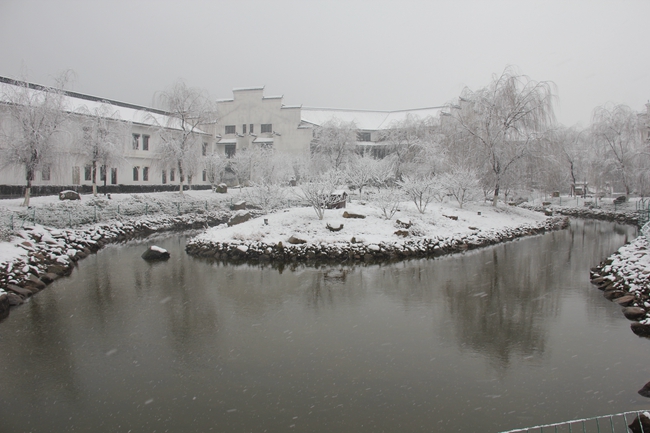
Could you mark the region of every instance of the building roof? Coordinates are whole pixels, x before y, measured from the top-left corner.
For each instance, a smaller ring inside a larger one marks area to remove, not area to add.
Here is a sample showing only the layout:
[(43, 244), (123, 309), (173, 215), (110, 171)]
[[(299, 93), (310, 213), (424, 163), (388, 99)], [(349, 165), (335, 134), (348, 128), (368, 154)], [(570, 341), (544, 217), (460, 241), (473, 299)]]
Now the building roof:
[(319, 126), (331, 120), (337, 120), (345, 122), (354, 122), (359, 130), (379, 130), (389, 128), (394, 124), (402, 121), (406, 119), (408, 115), (423, 119), (427, 117), (437, 117), (443, 107), (431, 107), (407, 110), (389, 111), (356, 110), (325, 108), (305, 107), (303, 106), (301, 112), (301, 121)]
[[(180, 130), (180, 120), (174, 117), (169, 113), (162, 110), (97, 97), (69, 91), (63, 91), (63, 106), (65, 111), (76, 114), (91, 114), (101, 112), (100, 107), (110, 105), (111, 108), (105, 118), (124, 121), (147, 126), (160, 126), (171, 129), (176, 129)], [(14, 88), (27, 84), (29, 92), (38, 92), (47, 88), (37, 84), (21, 82), (0, 76), (0, 102), (8, 102), (8, 96)], [(195, 129), (195, 132), (202, 134), (207, 134), (199, 129)]]

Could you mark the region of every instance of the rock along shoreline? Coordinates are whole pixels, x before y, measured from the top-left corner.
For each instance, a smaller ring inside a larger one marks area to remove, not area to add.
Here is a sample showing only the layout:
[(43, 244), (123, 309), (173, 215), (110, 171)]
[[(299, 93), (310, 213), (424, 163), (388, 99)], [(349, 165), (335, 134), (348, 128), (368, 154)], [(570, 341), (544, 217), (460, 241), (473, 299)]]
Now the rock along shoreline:
[(0, 265), (0, 321), (8, 316), (10, 308), (24, 303), (26, 299), (41, 291), (49, 284), (61, 277), (71, 275), (77, 261), (97, 251), (107, 244), (121, 242), (140, 237), (144, 237), (157, 232), (197, 229), (218, 225), (227, 221), (230, 215), (226, 212), (208, 212), (200, 214), (188, 214), (180, 216), (161, 216), (129, 221), (115, 221), (81, 229), (59, 229), (40, 226), (26, 227), (18, 234), (23, 240), (17, 245), (26, 251), (26, 255)]
[(518, 227), (495, 230), (476, 230), (471, 233), (447, 237), (419, 238), (388, 241), (370, 244), (357, 242), (352, 238), (349, 242), (317, 243), (308, 242), (296, 244), (279, 242), (272, 244), (256, 241), (251, 242), (241, 241), (217, 242), (203, 240), (195, 238), (189, 241), (186, 247), (186, 252), (191, 255), (231, 263), (250, 262), (280, 264), (301, 263), (309, 265), (317, 265), (323, 263), (352, 264), (365, 262), (376, 263), (397, 261), (412, 258), (436, 257), (501, 243), (523, 237), (540, 234), (550, 231), (564, 229), (570, 224), (567, 216), (554, 216), (536, 224), (526, 224)]

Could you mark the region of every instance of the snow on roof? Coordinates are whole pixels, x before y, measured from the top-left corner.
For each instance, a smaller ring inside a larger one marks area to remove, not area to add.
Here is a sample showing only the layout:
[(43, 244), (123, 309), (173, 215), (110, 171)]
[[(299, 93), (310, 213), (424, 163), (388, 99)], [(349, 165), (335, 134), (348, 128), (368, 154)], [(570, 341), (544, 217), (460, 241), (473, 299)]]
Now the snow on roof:
[(219, 144), (236, 144), (236, 142), (237, 142), (235, 138), (223, 138), (216, 143)]
[(408, 114), (422, 119), (428, 117), (436, 117), (443, 107), (431, 107), (407, 110), (389, 111), (356, 110), (325, 108), (305, 107), (303, 106), (301, 112), (301, 121), (320, 126), (327, 122), (335, 119), (345, 122), (354, 122), (359, 130), (379, 130), (389, 128), (392, 124), (405, 120)]
[[(110, 119), (130, 122), (136, 124), (151, 126), (161, 126), (167, 128), (180, 130), (180, 120), (161, 110), (119, 102), (73, 92), (64, 91), (63, 104), (64, 110), (70, 113), (82, 114), (86, 114), (86, 109), (90, 114), (100, 112), (102, 106), (110, 105), (111, 109), (106, 117)], [(0, 77), (0, 102), (8, 102), (6, 98), (17, 87), (13, 80), (2, 77)], [(36, 85), (30, 85), (28, 91), (37, 93), (42, 86)], [(195, 132), (201, 134), (207, 134), (203, 131), (195, 128)]]
[(271, 138), (263, 137), (258, 137), (253, 140), (253, 143), (273, 143), (275, 139)]
[(265, 86), (255, 86), (251, 87), (247, 87), (233, 88), (232, 90), (233, 92), (237, 91), (241, 91), (260, 90), (264, 90)]

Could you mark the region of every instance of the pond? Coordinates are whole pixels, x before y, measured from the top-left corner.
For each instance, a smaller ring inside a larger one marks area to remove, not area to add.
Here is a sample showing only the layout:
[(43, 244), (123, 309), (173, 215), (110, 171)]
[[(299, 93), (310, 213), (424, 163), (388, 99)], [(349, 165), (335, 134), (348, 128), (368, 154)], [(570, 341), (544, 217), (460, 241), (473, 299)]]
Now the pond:
[[(81, 261), (71, 277), (58, 281), (17, 309), (0, 326), (0, 418), (3, 432), (91, 431), (96, 432), (235, 432), (294, 431), (317, 432), (489, 432), (650, 407), (650, 402), (636, 393), (650, 378), (650, 342), (635, 336), (618, 308), (589, 283), (589, 269), (636, 235), (636, 228), (604, 222), (574, 220), (569, 229), (433, 260), (415, 260), (387, 265), (283, 269), (250, 265), (229, 266), (185, 255), (185, 234), (110, 246)], [(168, 262), (149, 264), (139, 257), (153, 243), (169, 250), (173, 257)]]

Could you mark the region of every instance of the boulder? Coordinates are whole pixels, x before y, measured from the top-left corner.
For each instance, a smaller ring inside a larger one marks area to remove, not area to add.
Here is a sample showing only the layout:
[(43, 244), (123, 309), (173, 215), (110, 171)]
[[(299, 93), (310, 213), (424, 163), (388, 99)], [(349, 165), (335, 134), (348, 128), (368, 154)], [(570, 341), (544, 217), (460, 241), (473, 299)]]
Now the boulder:
[(650, 398), (650, 381), (643, 386), (643, 388), (638, 391), (638, 394), (644, 397)]
[(288, 240), (289, 243), (292, 244), (304, 244), (308, 242), (305, 240), (292, 235)]
[(631, 295), (624, 295), (622, 296), (617, 298), (612, 301), (624, 307), (630, 306), (634, 301), (636, 296)]
[(240, 224), (249, 220), (252, 218), (250, 212), (245, 211), (241, 210), (243, 211), (239, 211), (232, 215), (230, 219), (227, 223), (228, 227)]
[(0, 321), (6, 318), (9, 314), (10, 305), (9, 298), (8, 294), (5, 292), (1, 292), (0, 295)]
[(228, 190), (226, 183), (222, 183), (215, 186), (214, 192), (223, 194), (227, 193), (227, 189)]
[(630, 320), (637, 321), (641, 320), (645, 317), (646, 313), (645, 309), (638, 307), (627, 307), (622, 310), (625, 317)]
[(397, 219), (396, 221), (396, 225), (399, 227), (406, 229), (410, 228), (412, 224), (410, 220), (403, 220)]
[(246, 202), (244, 201), (240, 201), (235, 203), (231, 206), (231, 210), (245, 210), (246, 208)]
[(75, 191), (71, 190), (64, 190), (59, 193), (59, 199), (62, 200), (79, 200), (81, 199), (80, 194)]
[(407, 230), (398, 230), (394, 232), (395, 235), (403, 237), (408, 237), (410, 234), (411, 233)]
[(40, 290), (44, 289), (46, 286), (46, 284), (36, 276), (32, 274), (30, 274), (27, 278), (26, 280), (27, 284), (31, 285)]
[(10, 307), (11, 306), (16, 306), (20, 305), (24, 303), (24, 299), (19, 295), (15, 293), (9, 292), (7, 295)]
[(638, 415), (632, 422), (628, 427), (631, 433), (639, 433), (650, 432), (650, 419), (647, 412), (643, 412), (638, 414)]
[(23, 299), (24, 299), (32, 295), (32, 291), (26, 288), (21, 287), (13, 284), (8, 284), (7, 286), (7, 290), (19, 296)]
[(170, 258), (170, 253), (166, 250), (157, 246), (151, 246), (140, 256), (145, 260), (149, 261), (166, 260)]
[(340, 231), (343, 229), (344, 225), (342, 223), (337, 227), (333, 227), (328, 223), (327, 222), (326, 227), (329, 231), (336, 232)]
[(648, 325), (638, 322), (633, 322), (631, 325), (631, 329), (637, 336), (644, 337), (650, 337), (650, 325)]
[(365, 215), (357, 214), (346, 211), (344, 211), (343, 216), (343, 218), (360, 219), (365, 219), (366, 217)]

